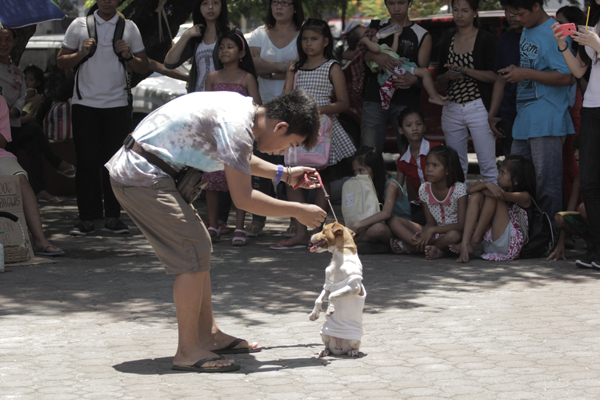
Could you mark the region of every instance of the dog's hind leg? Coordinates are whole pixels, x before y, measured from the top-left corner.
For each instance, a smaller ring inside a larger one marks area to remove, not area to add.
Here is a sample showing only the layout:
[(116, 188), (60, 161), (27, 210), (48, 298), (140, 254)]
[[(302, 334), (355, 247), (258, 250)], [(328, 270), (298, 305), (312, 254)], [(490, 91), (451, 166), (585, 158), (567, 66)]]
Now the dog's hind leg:
[(332, 338), (328, 335), (321, 334), (322, 340), (325, 346), (325, 348), (321, 351), (320, 351), (318, 356), (319, 358), (327, 356), (330, 354), (330, 350), (329, 347), (331, 344), (331, 340)]

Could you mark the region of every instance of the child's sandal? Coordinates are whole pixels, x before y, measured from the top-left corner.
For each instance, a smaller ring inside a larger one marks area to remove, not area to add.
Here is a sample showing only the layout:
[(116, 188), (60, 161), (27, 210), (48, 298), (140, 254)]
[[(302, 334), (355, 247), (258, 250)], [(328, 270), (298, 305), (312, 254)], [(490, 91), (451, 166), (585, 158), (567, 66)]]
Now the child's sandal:
[[(209, 227), (208, 230), (209, 234), (211, 238), (212, 243), (216, 243), (220, 242), (220, 228), (216, 229), (212, 227)], [(216, 232), (215, 233), (213, 236), (212, 232)]]
[(232, 245), (235, 246), (245, 246), (247, 243), (247, 233), (245, 230), (239, 229), (235, 229), (233, 234), (237, 233), (241, 233), (245, 235), (243, 236), (234, 236), (232, 239)]
[(405, 254), (410, 254), (410, 250), (409, 252), (404, 245), (403, 242), (397, 239), (391, 237), (390, 241), (390, 245), (391, 249), (395, 254), (400, 254), (398, 255)]

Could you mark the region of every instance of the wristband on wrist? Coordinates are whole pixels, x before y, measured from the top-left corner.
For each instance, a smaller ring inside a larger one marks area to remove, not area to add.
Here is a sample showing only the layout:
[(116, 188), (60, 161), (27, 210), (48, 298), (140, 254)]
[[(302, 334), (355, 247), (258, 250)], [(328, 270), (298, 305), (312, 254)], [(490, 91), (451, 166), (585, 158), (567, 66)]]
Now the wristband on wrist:
[(276, 182), (277, 183), (279, 183), (281, 181), (284, 169), (284, 166), (280, 164), (278, 165), (277, 165)]
[(563, 52), (564, 52), (569, 48), (568, 45), (565, 47), (566, 48), (561, 50), (559, 46), (556, 47), (558, 47), (558, 51), (562, 53)]

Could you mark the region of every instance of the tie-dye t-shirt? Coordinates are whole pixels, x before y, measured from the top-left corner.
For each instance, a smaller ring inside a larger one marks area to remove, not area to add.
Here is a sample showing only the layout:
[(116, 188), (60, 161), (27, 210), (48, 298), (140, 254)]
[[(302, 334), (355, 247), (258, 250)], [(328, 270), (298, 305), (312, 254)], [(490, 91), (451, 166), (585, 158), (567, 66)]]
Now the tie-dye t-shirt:
[[(254, 141), (253, 130), (255, 111), (252, 99), (233, 92), (194, 92), (173, 100), (151, 113), (140, 123), (132, 134), (136, 141), (140, 143), (145, 150), (157, 155), (177, 169), (187, 166), (208, 172), (222, 170), (225, 164), (239, 171), (250, 175), (250, 160)], [(168, 177), (167, 174), (136, 153), (122, 147), (106, 165), (112, 178), (123, 184), (136, 186), (147, 185), (159, 179)]]

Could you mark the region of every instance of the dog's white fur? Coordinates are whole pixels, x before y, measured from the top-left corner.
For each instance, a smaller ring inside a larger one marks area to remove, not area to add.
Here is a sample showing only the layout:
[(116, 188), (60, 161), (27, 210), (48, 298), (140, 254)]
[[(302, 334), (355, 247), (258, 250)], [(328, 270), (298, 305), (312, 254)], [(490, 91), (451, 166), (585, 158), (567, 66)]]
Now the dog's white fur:
[[(317, 320), (322, 309), (322, 303), (328, 300), (328, 306), (325, 316), (331, 316), (335, 311), (335, 301), (341, 297), (352, 296), (365, 296), (366, 292), (362, 283), (362, 267), (353, 238), (354, 234), (351, 230), (336, 222), (325, 226), (322, 231), (312, 236), (311, 241), (312, 246), (311, 251), (320, 252), (328, 251), (334, 254), (325, 272), (327, 281), (334, 283), (340, 282), (354, 275), (359, 275), (361, 279), (350, 280), (347, 285), (331, 293), (327, 289), (323, 290), (316, 300), (314, 308), (310, 316), (311, 321)], [(322, 334), (321, 335), (326, 348), (319, 353), (319, 357), (327, 356), (331, 353), (337, 355), (346, 354), (352, 357), (358, 356), (361, 340), (345, 339)]]

